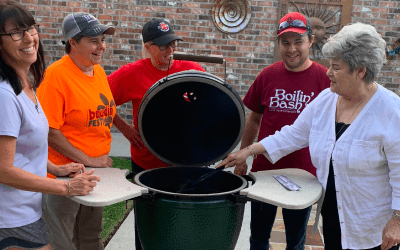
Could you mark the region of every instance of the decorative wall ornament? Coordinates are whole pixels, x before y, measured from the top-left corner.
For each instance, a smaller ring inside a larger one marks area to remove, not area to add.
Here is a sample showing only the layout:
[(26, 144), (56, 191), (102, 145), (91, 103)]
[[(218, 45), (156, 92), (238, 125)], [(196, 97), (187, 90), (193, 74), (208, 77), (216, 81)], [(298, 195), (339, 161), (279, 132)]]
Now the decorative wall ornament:
[(248, 0), (216, 0), (212, 10), (212, 16), (214, 23), (218, 29), (225, 33), (236, 33), (242, 30), (246, 27), (250, 20), (251, 16), (251, 8), (250, 4)]
[[(299, 12), (309, 17), (312, 24), (312, 28), (315, 39), (310, 54), (310, 58), (326, 66), (330, 66), (327, 61), (323, 60), (323, 56), (321, 51), (323, 46), (331, 35), (336, 34), (342, 27), (351, 22), (351, 2), (346, 0), (281, 0), (278, 18), (278, 22), (285, 15), (290, 12)], [(281, 60), (279, 50), (279, 46), (276, 42), (275, 51), (275, 61)]]
[(393, 43), (394, 44), (387, 43), (386, 50), (386, 57), (385, 64), (388, 64), (389, 60), (393, 58), (391, 57), (394, 57), (396, 53), (400, 54), (400, 38)]

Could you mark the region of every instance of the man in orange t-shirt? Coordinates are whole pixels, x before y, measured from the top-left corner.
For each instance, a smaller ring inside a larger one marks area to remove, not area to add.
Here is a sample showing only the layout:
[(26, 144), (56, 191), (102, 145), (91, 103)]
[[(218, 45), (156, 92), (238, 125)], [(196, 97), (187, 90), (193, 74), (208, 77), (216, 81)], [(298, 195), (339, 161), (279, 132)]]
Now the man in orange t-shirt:
[[(113, 35), (116, 30), (112, 27), (103, 25), (93, 15), (86, 13), (75, 13), (69, 15), (65, 18), (62, 26), (64, 42), (66, 43), (66, 55), (48, 67), (42, 84), (38, 90), (38, 97), (49, 122), (49, 160), (56, 164), (64, 164), (70, 162), (78, 162), (90, 167), (111, 167), (113, 162), (109, 155), (111, 140), (110, 130), (116, 109), (112, 94), (108, 84), (107, 76), (100, 65), (102, 55), (105, 50), (105, 34)], [(46, 223), (48, 237), (53, 249), (66, 249), (70, 250), (79, 249), (104, 250), (101, 236), (102, 226), (102, 207), (88, 207), (75, 202), (65, 197), (54, 195), (45, 195), (43, 206), (43, 217)]]

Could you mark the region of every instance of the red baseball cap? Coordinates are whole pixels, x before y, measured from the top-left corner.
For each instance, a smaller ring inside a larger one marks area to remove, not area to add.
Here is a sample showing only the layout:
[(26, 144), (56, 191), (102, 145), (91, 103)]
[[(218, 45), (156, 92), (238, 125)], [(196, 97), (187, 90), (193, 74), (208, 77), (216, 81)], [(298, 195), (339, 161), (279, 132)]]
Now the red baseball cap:
[(298, 12), (291, 12), (282, 17), (279, 23), (279, 25), (277, 33), (277, 37), (278, 37), (284, 33), (289, 32), (294, 32), (303, 35), (305, 35), (309, 33), (312, 33), (312, 26), (310, 21), (308, 17)]

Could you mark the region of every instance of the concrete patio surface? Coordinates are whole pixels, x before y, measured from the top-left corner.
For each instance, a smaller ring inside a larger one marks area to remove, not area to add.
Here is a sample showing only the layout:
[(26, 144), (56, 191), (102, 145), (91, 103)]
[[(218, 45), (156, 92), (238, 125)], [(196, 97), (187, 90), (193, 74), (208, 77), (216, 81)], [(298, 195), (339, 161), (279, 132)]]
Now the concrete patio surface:
[[(110, 241), (104, 250), (135, 250), (134, 227), (134, 214), (132, 211)], [(278, 209), (278, 211), (272, 232), (270, 248), (272, 250), (284, 250), (286, 246), (285, 229), (282, 217), (281, 209)], [(306, 244), (305, 250), (324, 250), (323, 243), (322, 231), (320, 227), (315, 235), (312, 235), (312, 226), (314, 222), (316, 211), (316, 205), (314, 205), (310, 216), (307, 229)], [(129, 141), (120, 133), (113, 133), (110, 156), (127, 158), (130, 157), (130, 148)], [(250, 201), (245, 206), (245, 212), (241, 231), (235, 250), (249, 250), (250, 222)], [(252, 163), (252, 158), (250, 157), (247, 162), (250, 167)], [(235, 151), (240, 147), (238, 146), (234, 151)], [(233, 171), (233, 169), (229, 169), (228, 171)]]

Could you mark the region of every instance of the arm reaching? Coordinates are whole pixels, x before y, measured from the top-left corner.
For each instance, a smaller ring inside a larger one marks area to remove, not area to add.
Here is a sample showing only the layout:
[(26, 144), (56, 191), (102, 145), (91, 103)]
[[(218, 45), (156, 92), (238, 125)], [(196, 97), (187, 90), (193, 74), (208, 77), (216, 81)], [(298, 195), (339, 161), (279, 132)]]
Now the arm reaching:
[[(251, 111), (247, 120), (245, 127), (243, 136), (241, 142), (241, 149), (245, 149), (247, 146), (252, 145), (256, 138), (260, 127), (262, 116), (262, 114), (259, 114), (255, 112)], [(235, 168), (234, 173), (238, 175), (243, 175), (247, 174), (248, 168), (246, 161), (242, 162), (244, 163), (238, 164), (237, 164)]]
[(114, 118), (113, 123), (118, 130), (120, 130), (123, 135), (129, 140), (132, 145), (141, 149), (144, 145), (142, 139), (141, 141), (140, 135), (136, 128), (132, 125), (127, 124), (117, 113)]
[(0, 136), (0, 155), (0, 183), (14, 188), (29, 191), (46, 193), (60, 195), (85, 195), (92, 191), (96, 185), (96, 181), (101, 181), (98, 176), (93, 175), (94, 169), (85, 173), (76, 176), (68, 182), (67, 181), (57, 180), (39, 176), (21, 169), (13, 165), (16, 149), (16, 143), (17, 139), (15, 137), (5, 136)]
[(216, 168), (220, 167), (225, 166), (225, 168), (233, 167), (244, 163), (248, 157), (252, 155), (265, 154), (267, 153), (265, 149), (262, 145), (261, 143), (256, 143), (252, 145), (251, 144), (250, 148), (247, 147), (236, 152), (229, 154), (227, 158), (217, 165)]

